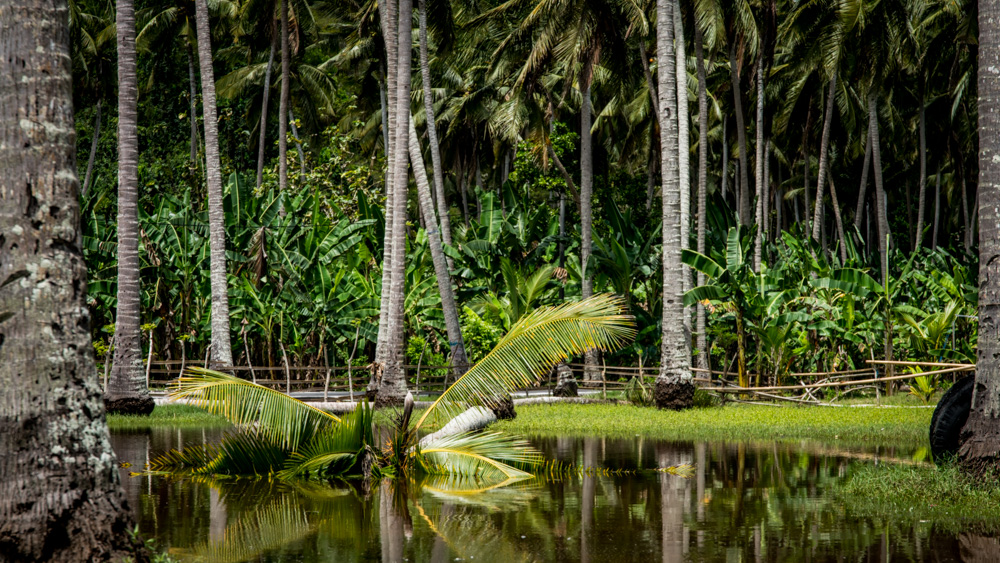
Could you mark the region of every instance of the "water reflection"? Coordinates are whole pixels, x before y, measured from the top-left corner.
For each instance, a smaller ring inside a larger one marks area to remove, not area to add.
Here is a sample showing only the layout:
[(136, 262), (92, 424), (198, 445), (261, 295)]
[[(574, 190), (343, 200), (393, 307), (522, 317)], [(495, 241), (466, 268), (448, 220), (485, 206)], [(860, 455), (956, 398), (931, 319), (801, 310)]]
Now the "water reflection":
[[(532, 440), (549, 458), (580, 466), (606, 468), (610, 471), (586, 471), (559, 479), (526, 481), (476, 494), (465, 494), (453, 481), (397, 484), (385, 482), (366, 490), (360, 483), (292, 484), (242, 480), (214, 481), (126, 475), (132, 468), (122, 469), (130, 506), (136, 511), (140, 529), (182, 560), (229, 561), (556, 561), (988, 561), (1000, 560), (1000, 544), (996, 539), (965, 534), (956, 537), (935, 531), (930, 524), (917, 522), (902, 528), (852, 517), (829, 496), (830, 487), (859, 464), (892, 460), (910, 461), (914, 451), (878, 450), (835, 450), (807, 444), (675, 443), (638, 439), (558, 438)], [(120, 459), (140, 468), (155, 453), (185, 444), (219, 440), (220, 431), (198, 429), (112, 435), (112, 443)], [(694, 464), (695, 472), (689, 479), (653, 470), (682, 463)]]

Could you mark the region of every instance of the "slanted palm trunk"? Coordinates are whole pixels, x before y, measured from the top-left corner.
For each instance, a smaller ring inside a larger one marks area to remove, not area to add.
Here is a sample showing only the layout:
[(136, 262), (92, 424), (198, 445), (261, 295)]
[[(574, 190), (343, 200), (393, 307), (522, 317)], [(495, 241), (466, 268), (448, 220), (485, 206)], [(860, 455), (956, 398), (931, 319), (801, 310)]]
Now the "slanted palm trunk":
[(430, 147), (435, 195), (442, 240), (447, 246), (452, 244), (447, 202), (445, 196), (444, 179), (437, 133), (430, 74), (427, 29), (426, 0), (419, 0), (419, 22), (420, 62), (428, 140)]
[(820, 231), (823, 220), (823, 189), (826, 178), (829, 159), (828, 152), (829, 138), (834, 108), (836, 73), (834, 73), (829, 82), (829, 86), (821, 140), (817, 180), (816, 197), (812, 230), (812, 238), (817, 241), (820, 239)]
[(214, 73), (207, 0), (195, 0), (198, 41), (198, 51), (202, 84), (208, 206), (210, 262), (211, 308), (211, 360), (214, 365), (232, 366), (232, 356), (228, 300), (228, 287), (225, 249), (225, 216), (223, 201)]
[(866, 147), (863, 165), (855, 217), (855, 228), (860, 231), (864, 212), (865, 201), (868, 183), (868, 179), (872, 150), (870, 132), (866, 137)]
[[(707, 212), (708, 109), (702, 33), (700, 27), (695, 23), (695, 36), (694, 41), (696, 53), (698, 84), (699, 135), (697, 213), (697, 252), (704, 254), (705, 250)], [(696, 311), (696, 344), (698, 351), (696, 358), (698, 367), (702, 369), (709, 369), (709, 352), (707, 347), (706, 330), (706, 312), (704, 306), (699, 302)], [(697, 286), (703, 286), (706, 281), (704, 273), (698, 272), (697, 277)]]
[(383, 336), (384, 341), (375, 360), (372, 386), (375, 393), (375, 405), (380, 406), (401, 403), (406, 394), (407, 385), (403, 365), (404, 310), (405, 288), (405, 241), (406, 197), (409, 177), (408, 170), (409, 118), (412, 28), (412, 0), (399, 0), (398, 4), (396, 98), (394, 112), (393, 183), (391, 202), (393, 213), (391, 228), (386, 227), (392, 239), (392, 259), (388, 267), (390, 274), (389, 287), (383, 287), (383, 300), (387, 300), (387, 314)]
[(80, 194), (85, 197), (89, 190), (91, 184), (93, 168), (96, 158), (96, 154), (99, 143), (101, 129), (102, 105), (102, 100), (99, 96), (96, 105), (93, 134), (84, 183)]
[(284, 192), (287, 187), (287, 131), (288, 125), (287, 121), (289, 102), (290, 63), (289, 42), (288, 0), (281, 0), (280, 12), (281, 56), (281, 83), (279, 105), (279, 189)]
[(260, 190), (262, 182), (266, 144), (266, 130), (269, 99), (269, 95), (271, 87), (271, 77), (276, 49), (276, 45), (273, 40), (265, 73), (262, 95), (261, 113), (259, 137), (256, 183), (256, 188)]
[[(688, 408), (692, 405), (694, 388), (690, 370), (690, 343), (686, 336), (683, 321), (684, 313), (681, 276), (685, 275), (681, 261), (680, 218), (680, 189), (676, 155), (678, 150), (676, 81), (676, 72), (660, 72), (658, 90), (661, 132), (661, 146), (663, 241), (663, 298), (661, 356), (661, 365), (655, 388), (654, 397), (658, 407), (674, 409)], [(670, 69), (675, 61), (673, 22), (675, 0), (657, 0), (657, 53), (661, 69)]]
[[(0, 319), (0, 406), (0, 549), (1, 559), (12, 561), (148, 561), (148, 553), (128, 536), (135, 524), (125, 500), (104, 417), (91, 344), (86, 293), (86, 268), (78, 241), (80, 228), (73, 114), (71, 65), (66, 1), (59, 0), (15, 0), (0, 4), (0, 19), (4, 28), (0, 49), (0, 164), (0, 276)], [(119, 45), (127, 45), (133, 55), (124, 62), (134, 64), (134, 16), (130, 0), (118, 2)]]
[(457, 307), (452, 286), (447, 262), (442, 247), (432, 199), (415, 127), (411, 118), (409, 122), (409, 142), (408, 149), (417, 187), (419, 204), (427, 224), (426, 230), (441, 299), (449, 346), (451, 347), (451, 362), (454, 374), (460, 376), (467, 371), (468, 359), (466, 355)]
[(1000, 3), (996, 0), (983, 0), (979, 5), (979, 59), (978, 82), (979, 104), (979, 210), (986, 215), (980, 219), (980, 257), (979, 332), (976, 377), (972, 408), (961, 434), (960, 461), (973, 472), (995, 471), (1000, 463), (1000, 365), (1000, 265), (1000, 214), (996, 211), (1000, 204), (1000, 146), (997, 141), (1000, 135), (1000, 62)]
[(749, 187), (747, 157), (747, 146), (745, 130), (745, 120), (742, 103), (741, 82), (738, 65), (735, 56), (735, 47), (730, 48), (730, 70), (733, 93), (739, 155), (738, 163), (739, 173), (738, 178), (739, 182), (736, 192), (737, 211), (741, 225), (749, 226), (751, 221), (750, 212)]
[[(132, 414), (149, 414), (154, 409), (154, 403), (147, 390), (142, 362), (140, 323), (140, 292), (138, 246), (138, 185), (137, 90), (134, 4), (129, 0), (117, 4), (117, 34), (119, 97), (118, 141), (119, 156), (118, 217), (118, 273), (115, 342), (112, 368), (105, 394), (105, 404), (108, 411)], [(75, 236), (65, 240), (76, 240)]]

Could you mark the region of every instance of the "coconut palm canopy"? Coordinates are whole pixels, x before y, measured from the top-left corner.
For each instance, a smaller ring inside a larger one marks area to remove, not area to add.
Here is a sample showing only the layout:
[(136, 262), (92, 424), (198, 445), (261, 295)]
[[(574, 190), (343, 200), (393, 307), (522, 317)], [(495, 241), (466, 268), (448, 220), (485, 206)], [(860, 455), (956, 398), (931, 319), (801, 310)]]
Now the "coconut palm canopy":
[(425, 475), (474, 480), (479, 487), (512, 482), (526, 478), (543, 465), (542, 456), (525, 441), (494, 432), (438, 432), (417, 443), (417, 432), (432, 413), (451, 417), (467, 409), (491, 405), (517, 388), (535, 384), (541, 375), (558, 362), (592, 349), (614, 350), (628, 343), (635, 336), (634, 319), (624, 312), (624, 301), (616, 296), (602, 295), (556, 307), (540, 307), (517, 322), (491, 352), (457, 380), (411, 426), (412, 398), (395, 421), (384, 444), (377, 442), (373, 409), (364, 403), (343, 419), (287, 395), (231, 375), (202, 368), (190, 368), (170, 393), (173, 399), (184, 399), (227, 418), (236, 428), (218, 444), (199, 445), (165, 453), (149, 463), (151, 471), (221, 476), (245, 476), (284, 479), (317, 479), (390, 476), (415, 472)]

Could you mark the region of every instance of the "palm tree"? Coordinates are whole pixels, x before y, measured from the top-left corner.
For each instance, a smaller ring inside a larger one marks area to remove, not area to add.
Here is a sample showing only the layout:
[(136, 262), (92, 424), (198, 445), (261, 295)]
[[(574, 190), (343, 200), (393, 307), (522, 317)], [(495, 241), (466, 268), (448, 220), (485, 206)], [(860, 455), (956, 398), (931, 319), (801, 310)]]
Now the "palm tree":
[(444, 178), (433, 103), (428, 45), (426, 0), (419, 0), (419, 50), (427, 133), (432, 163), (434, 190), (437, 202), (437, 214), (439, 219), (442, 239), (447, 246), (452, 244), (450, 221), (447, 202), (445, 197)]
[(660, 110), (662, 190), (663, 242), (663, 306), (661, 348), (661, 363), (654, 394), (656, 404), (659, 408), (682, 409), (692, 407), (694, 390), (690, 368), (690, 344), (683, 321), (684, 308), (681, 276), (688, 275), (681, 262), (682, 242), (680, 238), (680, 191), (677, 161), (672, 157), (677, 154), (678, 144), (676, 113), (679, 109), (676, 97), (676, 72), (669, 72), (675, 62), (673, 17), (677, 17), (674, 0), (657, 0), (657, 58), (662, 72), (658, 72), (658, 105)]
[(281, 80), (279, 104), (279, 189), (283, 191), (287, 190), (287, 138), (289, 99), (290, 65), (289, 38), (289, 13), (288, 0), (280, 0), (281, 70)]
[(140, 295), (138, 241), (138, 169), (137, 90), (134, 5), (131, 0), (118, 2), (116, 15), (117, 33), (119, 98), (118, 141), (119, 150), (118, 207), (118, 252), (117, 314), (115, 321), (115, 344), (112, 368), (105, 395), (105, 404), (108, 412), (148, 415), (155, 406), (148, 390), (142, 365), (140, 322)]
[(206, 171), (209, 225), (211, 302), (212, 311), (211, 320), (211, 359), (213, 363), (228, 366), (232, 366), (232, 351), (230, 339), (230, 328), (226, 258), (225, 214), (223, 200), (216, 106), (215, 83), (207, 0), (195, 0), (198, 43), (198, 52), (202, 85), (206, 156)]
[[(104, 420), (92, 352), (86, 296), (86, 267), (80, 246), (78, 184), (74, 138), (72, 82), (67, 6), (65, 2), (36, 2), (29, 0), (4, 3), (0, 10), (5, 25), (0, 50), (0, 123), (21, 125), (0, 127), (0, 184), (13, 187), (0, 200), (0, 280), (0, 315), (4, 341), (0, 371), (0, 399), (3, 405), (4, 430), (0, 443), (5, 460), (0, 465), (0, 481), (6, 485), (0, 503), (0, 535), (5, 559), (22, 561), (149, 560), (144, 546), (122, 531), (134, 529), (134, 520), (118, 478), (117, 465)], [(131, 40), (134, 33), (132, 6), (127, 0), (118, 4), (119, 38)]]
[(992, 214), (980, 219), (980, 263), (985, 271), (980, 272), (979, 318), (981, 322), (979, 335), (976, 380), (972, 408), (961, 434), (960, 460), (970, 470), (977, 473), (994, 471), (1000, 458), (1000, 444), (996, 430), (998, 426), (995, 399), (1000, 391), (997, 362), (1000, 357), (997, 353), (999, 338), (993, 320), (997, 318), (999, 306), (997, 284), (1000, 279), (1000, 262), (996, 258), (1000, 253), (1000, 232), (996, 209), (1000, 203), (1000, 149), (997, 144), (1000, 133), (1000, 85), (996, 70), (1000, 54), (1000, 33), (995, 24), (1000, 18), (1000, 2), (985, 0), (979, 3), (979, 58), (978, 81), (979, 135), (979, 184), (980, 214)]
[[(704, 55), (703, 35), (700, 24), (696, 21), (694, 25), (694, 44), (696, 55), (698, 91), (697, 95), (698, 103), (698, 176), (697, 199), (697, 252), (705, 254), (707, 211), (708, 138), (708, 109)], [(696, 308), (696, 345), (698, 352), (697, 358), (698, 368), (709, 369), (709, 352), (707, 348), (706, 329), (706, 313), (704, 305), (699, 302)], [(705, 276), (700, 270), (697, 274), (696, 286), (705, 285)]]

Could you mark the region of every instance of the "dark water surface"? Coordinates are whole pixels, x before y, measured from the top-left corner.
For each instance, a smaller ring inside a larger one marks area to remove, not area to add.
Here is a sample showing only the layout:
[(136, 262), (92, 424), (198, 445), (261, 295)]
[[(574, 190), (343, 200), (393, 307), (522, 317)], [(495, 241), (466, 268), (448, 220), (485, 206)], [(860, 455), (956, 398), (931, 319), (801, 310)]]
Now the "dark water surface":
[[(447, 483), (409, 484), (405, 488), (379, 484), (366, 495), (359, 483), (293, 485), (245, 480), (218, 482), (127, 475), (156, 454), (170, 448), (220, 439), (221, 430), (164, 429), (111, 436), (118, 458), (134, 465), (121, 471), (131, 507), (136, 513), (141, 533), (181, 560), (230, 561), (482, 561), (486, 562), (547, 561), (750, 561), (992, 561), (1000, 551), (995, 539), (939, 533), (930, 523), (920, 522), (901, 528), (854, 517), (829, 494), (832, 486), (859, 465), (922, 458), (922, 452), (899, 450), (843, 450), (809, 444), (685, 443), (609, 438), (548, 438), (531, 440), (549, 459), (607, 469), (554, 480), (534, 480), (476, 494), (449, 493)], [(695, 466), (689, 479), (659, 472), (655, 469), (680, 464)]]

